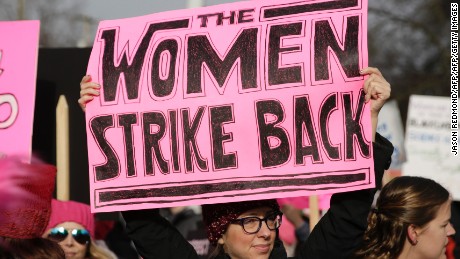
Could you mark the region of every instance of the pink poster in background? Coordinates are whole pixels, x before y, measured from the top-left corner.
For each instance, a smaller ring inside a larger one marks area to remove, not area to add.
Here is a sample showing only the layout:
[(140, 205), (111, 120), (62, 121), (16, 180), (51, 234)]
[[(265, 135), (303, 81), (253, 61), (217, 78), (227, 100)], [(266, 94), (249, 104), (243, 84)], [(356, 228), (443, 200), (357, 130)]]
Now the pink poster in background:
[(38, 50), (39, 38), (39, 21), (2, 21), (0, 24), (0, 144), (0, 157), (4, 156), (17, 155), (30, 160), (32, 148), (32, 136), (34, 112)]
[(88, 67), (88, 73), (102, 85), (100, 98), (96, 98), (88, 105), (86, 114), (91, 197), (92, 212), (99, 212), (299, 196), (355, 190), (374, 186), (369, 105), (365, 105), (361, 90), (364, 78), (359, 75), (359, 69), (367, 66), (367, 0), (313, 1), (248, 1), (196, 9), (173, 11), (126, 19), (100, 22)]

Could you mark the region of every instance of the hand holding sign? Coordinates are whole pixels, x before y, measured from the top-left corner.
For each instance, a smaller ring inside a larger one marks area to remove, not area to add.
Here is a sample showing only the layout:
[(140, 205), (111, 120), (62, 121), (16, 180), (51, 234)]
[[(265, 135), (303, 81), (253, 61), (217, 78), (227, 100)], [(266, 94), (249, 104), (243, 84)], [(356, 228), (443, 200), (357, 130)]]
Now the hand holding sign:
[(371, 115), (374, 116), (378, 115), (379, 112), (388, 98), (390, 97), (391, 89), (390, 85), (383, 76), (381, 72), (377, 68), (371, 67), (367, 67), (369, 68), (362, 69), (361, 72), (362, 75), (369, 75), (369, 77), (365, 80), (364, 85), (364, 91), (366, 94), (365, 98), (366, 102), (372, 99), (375, 101), (371, 103)]
[(86, 109), (86, 104), (94, 99), (94, 96), (99, 96), (100, 92), (99, 91), (100, 87), (99, 83), (91, 82), (91, 75), (87, 75), (82, 78), (80, 85), (80, 99), (77, 101), (84, 112)]
[[(94, 212), (217, 203), (255, 199), (277, 198), (356, 190), (374, 186), (372, 150), (371, 104), (375, 115), (389, 95), (389, 87), (375, 68), (359, 72), (360, 68), (367, 67), (367, 1), (318, 1), (296, 2), (289, 0), (272, 1), (249, 1), (190, 10), (180, 10), (100, 23), (86, 73), (92, 77), (83, 77), (79, 102), (83, 110), (94, 97), (100, 95), (86, 112), (86, 122), (92, 208)], [(367, 74), (370, 78), (363, 88)], [(366, 100), (375, 99), (369, 106)], [(237, 13), (231, 10), (244, 10)]]
[[(364, 98), (366, 102), (372, 100), (371, 105), (371, 119), (373, 128), (372, 129), (372, 140), (375, 140), (376, 127), (378, 118), (378, 114), (380, 110), (386, 101), (390, 97), (391, 89), (390, 84), (387, 82), (381, 73), (377, 68), (369, 67), (361, 70), (361, 74), (368, 76), (363, 85), (363, 90), (365, 94)], [(97, 82), (92, 81), (91, 75), (87, 75), (82, 78), (80, 85), (80, 97), (78, 101), (83, 111), (87, 110), (86, 109), (86, 104), (92, 101), (95, 96), (99, 96), (100, 94), (101, 85)]]
[(367, 102), (372, 99), (371, 105), (372, 131), (372, 140), (375, 141), (375, 135), (377, 127), (378, 121), (378, 114), (385, 102), (389, 99), (391, 92), (391, 87), (382, 74), (377, 68), (370, 67), (363, 69), (359, 72), (363, 75), (369, 75), (364, 83), (365, 101)]

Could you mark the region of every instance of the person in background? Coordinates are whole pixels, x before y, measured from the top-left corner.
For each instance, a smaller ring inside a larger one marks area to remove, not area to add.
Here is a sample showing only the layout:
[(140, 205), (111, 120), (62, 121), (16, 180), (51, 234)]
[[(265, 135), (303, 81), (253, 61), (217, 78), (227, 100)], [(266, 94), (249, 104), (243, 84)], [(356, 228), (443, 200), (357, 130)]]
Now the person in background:
[(66, 259), (81, 259), (85, 258), (92, 259), (111, 259), (116, 257), (112, 252), (96, 244), (94, 240), (94, 233), (95, 229), (94, 216), (91, 212), (89, 205), (74, 201), (61, 201), (53, 199), (51, 205), (51, 216), (45, 231), (44, 231), (42, 236), (56, 242), (61, 246), (65, 253)]
[(95, 214), (95, 226), (94, 239), (97, 244), (98, 245), (108, 249), (115, 254), (118, 258), (123, 259), (135, 259), (140, 257), (136, 251), (134, 245), (127, 235), (125, 229), (125, 224), (120, 212), (115, 212), (113, 213), (105, 213)]
[[(284, 203), (283, 205), (280, 204), (283, 215), (283, 224), (280, 230), (280, 239), (282, 240), (285, 247), (291, 247), (291, 254), (296, 255), (300, 252), (296, 250), (301, 247), (302, 243), (306, 242), (310, 233), (310, 224), (308, 216), (304, 212), (304, 210), (298, 208), (293, 204), (288, 203)], [(290, 227), (286, 227), (290, 225), (285, 223), (291, 223)], [(278, 204), (280, 201), (278, 198)], [(284, 232), (282, 231), (284, 226)], [(287, 239), (288, 236), (291, 239)], [(285, 231), (289, 230), (290, 232)]]
[(13, 239), (8, 238), (2, 240), (0, 247), (0, 259), (64, 259), (65, 257), (64, 251), (62, 249), (58, 244), (50, 240), (40, 237), (36, 237), (38, 238), (22, 239), (15, 238)]
[[(300, 197), (294, 197), (278, 198), (277, 200), (283, 214), (283, 223), (279, 230), (279, 235), (289, 255), (297, 255), (298, 253), (297, 249), (301, 247), (304, 242), (306, 242), (310, 233), (310, 228), (314, 226), (317, 222), (310, 222), (310, 212), (316, 215), (312, 218), (318, 217), (318, 219), (326, 212), (329, 207), (330, 201), (332, 194), (322, 194), (320, 195), (316, 195), (318, 205), (317, 207), (317, 211), (314, 211), (315, 208), (310, 208), (310, 197), (306, 196)], [(312, 226), (309, 224), (315, 224)]]
[(56, 168), (51, 165), (45, 164), (35, 160), (30, 163), (21, 162), (27, 160), (20, 157), (7, 157), (0, 158), (0, 258), (35, 259), (49, 258), (52, 259), (65, 259), (64, 251), (58, 246), (48, 240), (42, 238), (41, 234), (45, 229), (50, 216), (51, 208), (51, 201), (54, 188), (56, 173)]
[(446, 258), (446, 246), (448, 242), (448, 237), (454, 235), (455, 231), (450, 222), (451, 214), (451, 205), (452, 199), (448, 191), (441, 185), (430, 179), (420, 177), (402, 176), (393, 179), (383, 187), (377, 200), (375, 209), (373, 209), (369, 217), (369, 224), (364, 236), (364, 241), (361, 247), (356, 252), (356, 258), (402, 259), (408, 258), (427, 259), (437, 259)]
[[(455, 230), (456, 229), (460, 229), (460, 201), (457, 200), (452, 202), (452, 213), (451, 222)], [(452, 237), (450, 241), (452, 250), (452, 257), (449, 259), (454, 258), (460, 258), (460, 234), (458, 233)]]
[[(210, 249), (210, 244), (207, 238), (205, 227), (203, 222), (201, 213), (198, 213), (193, 206), (179, 206), (175, 207), (160, 209), (160, 214), (168, 220), (183, 236), (194, 248), (200, 258), (205, 259), (209, 257)], [(198, 207), (200, 210), (202, 209)]]

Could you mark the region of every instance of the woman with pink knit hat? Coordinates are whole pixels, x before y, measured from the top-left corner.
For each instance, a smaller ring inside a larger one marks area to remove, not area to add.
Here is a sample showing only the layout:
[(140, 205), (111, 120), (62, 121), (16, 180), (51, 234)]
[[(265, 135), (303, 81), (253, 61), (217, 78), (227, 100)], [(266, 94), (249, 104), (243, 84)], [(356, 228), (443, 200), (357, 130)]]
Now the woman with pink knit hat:
[(95, 226), (94, 215), (92, 214), (88, 205), (74, 201), (61, 201), (53, 199), (51, 205), (51, 216), (47, 228), (43, 235), (45, 237), (58, 243), (64, 251), (67, 259), (81, 259), (85, 258), (94, 259), (103, 259), (116, 258), (111, 252), (97, 245), (92, 241), (94, 240)]

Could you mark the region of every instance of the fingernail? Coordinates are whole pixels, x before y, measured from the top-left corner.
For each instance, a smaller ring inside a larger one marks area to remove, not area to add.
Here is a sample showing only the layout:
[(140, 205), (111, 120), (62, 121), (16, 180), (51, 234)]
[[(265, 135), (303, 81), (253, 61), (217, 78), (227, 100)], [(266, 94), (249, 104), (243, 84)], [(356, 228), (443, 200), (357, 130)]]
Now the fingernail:
[(363, 74), (364, 73), (362, 69), (358, 72), (361, 74)]

